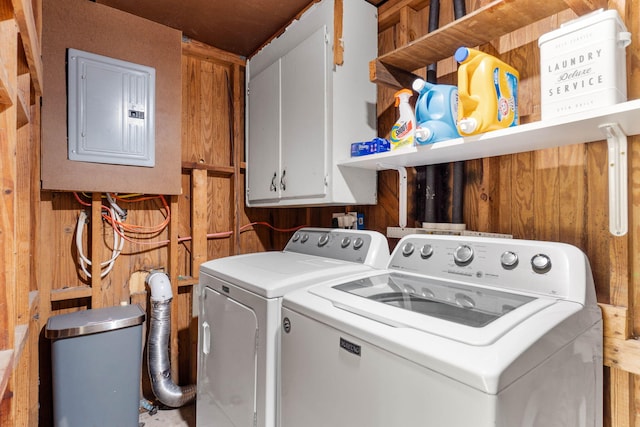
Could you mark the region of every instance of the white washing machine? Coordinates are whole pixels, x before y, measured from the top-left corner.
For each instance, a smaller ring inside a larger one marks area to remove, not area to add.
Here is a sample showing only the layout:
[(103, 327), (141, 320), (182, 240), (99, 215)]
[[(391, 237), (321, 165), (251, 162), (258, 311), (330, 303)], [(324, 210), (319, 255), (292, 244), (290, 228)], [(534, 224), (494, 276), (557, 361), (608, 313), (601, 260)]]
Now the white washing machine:
[(199, 306), (198, 371), (196, 409), (196, 426), (201, 427), (274, 427), (278, 425), (279, 355), (282, 296), (287, 292), (331, 278), (348, 278), (355, 274), (386, 267), (389, 257), (389, 248), (385, 237), (378, 232), (359, 230), (304, 228), (294, 234), (282, 252), (266, 252), (226, 257), (203, 263), (200, 268)]
[(281, 427), (545, 427), (602, 426), (602, 321), (588, 259), (579, 249), (565, 244), (533, 241), (449, 236), (410, 235), (402, 239), (392, 254), (387, 270), (366, 273), (346, 280), (337, 279), (288, 294), (283, 301)]

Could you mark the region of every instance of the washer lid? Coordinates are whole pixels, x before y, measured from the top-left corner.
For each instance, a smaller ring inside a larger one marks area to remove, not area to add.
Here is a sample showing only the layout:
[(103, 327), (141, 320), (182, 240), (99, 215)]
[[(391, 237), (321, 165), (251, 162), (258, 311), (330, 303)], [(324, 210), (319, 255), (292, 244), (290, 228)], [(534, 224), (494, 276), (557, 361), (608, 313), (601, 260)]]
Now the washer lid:
[(472, 345), (482, 346), (492, 344), (511, 329), (537, 312), (555, 303), (555, 299), (537, 297), (458, 283), (439, 280), (423, 276), (415, 276), (391, 272), (363, 278), (332, 286), (319, 286), (311, 288), (309, 292), (330, 300), (337, 307), (389, 325), (412, 328)]
[(267, 298), (281, 297), (287, 292), (301, 287), (319, 283), (332, 278), (342, 277), (361, 272), (373, 270), (371, 266), (352, 262), (292, 252), (278, 252), (274, 251), (248, 254), (221, 258), (203, 263), (200, 268), (203, 273), (223, 279), (239, 287)]

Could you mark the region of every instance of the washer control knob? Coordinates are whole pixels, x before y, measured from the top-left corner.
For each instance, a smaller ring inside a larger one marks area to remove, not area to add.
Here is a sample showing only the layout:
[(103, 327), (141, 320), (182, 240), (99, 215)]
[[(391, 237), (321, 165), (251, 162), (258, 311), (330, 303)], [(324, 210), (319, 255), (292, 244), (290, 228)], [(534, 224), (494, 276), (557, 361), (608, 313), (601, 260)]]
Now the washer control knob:
[(431, 244), (426, 244), (421, 248), (420, 253), (422, 259), (426, 259), (430, 258), (433, 254), (433, 248)]
[(513, 269), (517, 266), (519, 261), (518, 257), (516, 253), (512, 251), (505, 251), (501, 256), (500, 260), (503, 268), (509, 270)]
[(552, 266), (550, 258), (544, 254), (537, 254), (532, 257), (531, 262), (532, 268), (534, 272), (541, 274), (546, 273), (550, 270)]
[(308, 241), (309, 237), (309, 235), (305, 233), (306, 234), (303, 234), (301, 239), (301, 243), (304, 243)]
[(329, 235), (330, 234), (326, 233), (320, 236), (318, 240), (318, 246), (321, 247), (325, 246), (328, 243), (329, 239)]
[(348, 247), (350, 245), (351, 241), (350, 237), (344, 237), (341, 242), (341, 247), (344, 248)]
[(354, 240), (353, 246), (355, 250), (358, 250), (363, 247), (364, 243), (364, 241), (362, 238), (358, 237)]
[(293, 242), (297, 242), (300, 238), (301, 237), (300, 233), (295, 233), (292, 239)]
[(470, 246), (466, 245), (459, 245), (455, 250), (453, 256), (456, 264), (462, 266), (468, 265), (473, 260), (474, 254), (473, 250)]
[(402, 251), (403, 256), (407, 257), (411, 255), (414, 251), (415, 250), (415, 246), (412, 243), (408, 242), (403, 246)]

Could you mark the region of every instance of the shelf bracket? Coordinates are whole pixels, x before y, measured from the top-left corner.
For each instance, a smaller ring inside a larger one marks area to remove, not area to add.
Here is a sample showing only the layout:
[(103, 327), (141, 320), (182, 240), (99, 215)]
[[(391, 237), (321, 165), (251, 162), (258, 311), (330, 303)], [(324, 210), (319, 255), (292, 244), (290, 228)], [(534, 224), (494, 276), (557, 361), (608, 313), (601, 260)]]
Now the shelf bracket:
[(397, 166), (388, 164), (378, 163), (377, 165), (378, 169), (385, 169), (394, 170), (398, 171), (399, 175), (399, 187), (398, 191), (399, 217), (399, 225), (402, 229), (406, 228), (407, 224), (407, 175), (406, 168), (401, 166)]
[(611, 234), (618, 236), (622, 236), (626, 234), (628, 230), (628, 172), (627, 137), (620, 127), (618, 123), (607, 123), (599, 126), (606, 136), (608, 145), (608, 174), (609, 196), (609, 225)]

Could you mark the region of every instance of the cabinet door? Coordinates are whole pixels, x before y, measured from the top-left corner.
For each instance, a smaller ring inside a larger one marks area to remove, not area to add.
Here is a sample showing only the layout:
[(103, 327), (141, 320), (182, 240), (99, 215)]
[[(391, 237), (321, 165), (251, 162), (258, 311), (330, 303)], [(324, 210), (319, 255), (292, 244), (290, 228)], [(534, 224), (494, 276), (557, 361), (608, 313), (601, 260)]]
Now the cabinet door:
[(282, 107), (281, 136), (281, 197), (286, 198), (313, 197), (322, 197), (326, 194), (327, 154), (327, 117), (328, 81), (327, 54), (328, 48), (327, 27), (323, 26), (281, 58), (282, 85), (281, 90)]
[(280, 60), (276, 60), (274, 63), (255, 76), (251, 76), (249, 83), (249, 97), (248, 108), (249, 112), (247, 161), (248, 165), (247, 176), (248, 190), (248, 200), (254, 201), (278, 199), (280, 190)]

